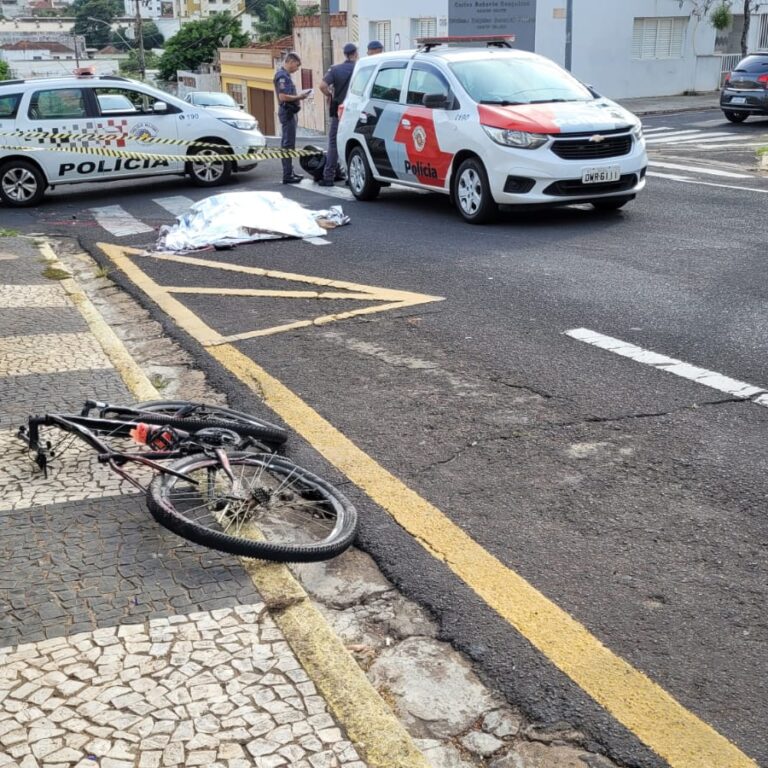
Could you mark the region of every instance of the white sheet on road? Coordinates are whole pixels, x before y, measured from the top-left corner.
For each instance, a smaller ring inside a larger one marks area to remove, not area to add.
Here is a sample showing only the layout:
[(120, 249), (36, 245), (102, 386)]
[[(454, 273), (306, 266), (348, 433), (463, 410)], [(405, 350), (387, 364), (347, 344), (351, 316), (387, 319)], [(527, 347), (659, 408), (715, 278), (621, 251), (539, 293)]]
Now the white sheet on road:
[(214, 195), (194, 203), (187, 212), (178, 217), (174, 225), (162, 227), (155, 249), (161, 251), (190, 251), (213, 247), (226, 247), (252, 241), (289, 237), (302, 238), (315, 238), (324, 236), (329, 228), (349, 223), (349, 217), (344, 214), (340, 206), (334, 206), (325, 210), (310, 210), (276, 192), (243, 191)]

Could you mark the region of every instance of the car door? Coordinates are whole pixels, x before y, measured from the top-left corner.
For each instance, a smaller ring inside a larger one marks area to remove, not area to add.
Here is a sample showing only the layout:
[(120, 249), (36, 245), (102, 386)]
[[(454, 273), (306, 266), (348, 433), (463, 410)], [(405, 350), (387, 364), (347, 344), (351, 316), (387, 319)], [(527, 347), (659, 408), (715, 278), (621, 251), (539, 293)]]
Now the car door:
[[(182, 173), (184, 163), (167, 159), (169, 155), (185, 155), (186, 147), (173, 143), (178, 137), (179, 108), (164, 101), (165, 110), (158, 111), (155, 106), (160, 104), (154, 95), (140, 89), (119, 84), (98, 84), (89, 89), (97, 118), (94, 122), (94, 130), (103, 135), (116, 137), (101, 143), (102, 147), (140, 153), (147, 156), (141, 158), (133, 157), (99, 158), (102, 173), (112, 176), (127, 176), (151, 173)], [(172, 141), (167, 144), (152, 143), (145, 140), (155, 138)]]
[(17, 121), (17, 127), (39, 134), (39, 138), (25, 139), (25, 143), (33, 147), (34, 157), (42, 165), (51, 184), (87, 179), (90, 175), (96, 178), (97, 164), (92, 162), (95, 158), (84, 153), (88, 142), (70, 136), (94, 130), (88, 107), (88, 100), (84, 89), (76, 85), (42, 86), (32, 91)]
[(389, 61), (382, 64), (374, 78), (369, 99), (359, 116), (355, 131), (366, 143), (376, 174), (386, 178), (397, 178), (401, 166), (402, 146), (394, 139), (405, 107), (401, 102), (401, 95), (406, 73), (407, 61)]
[(424, 62), (415, 62), (410, 70), (405, 97), (406, 107), (403, 111), (395, 138), (402, 149), (402, 179), (429, 187), (442, 188), (446, 186), (452, 161), (457, 149), (457, 125), (452, 113), (459, 108), (459, 103), (446, 78), (435, 65)]

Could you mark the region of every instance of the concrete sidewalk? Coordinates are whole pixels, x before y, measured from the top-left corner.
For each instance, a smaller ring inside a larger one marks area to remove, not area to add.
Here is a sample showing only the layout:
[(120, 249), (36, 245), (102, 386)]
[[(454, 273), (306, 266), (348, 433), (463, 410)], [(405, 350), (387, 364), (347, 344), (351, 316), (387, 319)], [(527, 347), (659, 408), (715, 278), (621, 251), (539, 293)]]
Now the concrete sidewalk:
[(639, 116), (659, 114), (665, 114), (712, 109), (719, 109), (719, 91), (684, 95), (619, 99), (614, 99), (622, 106)]

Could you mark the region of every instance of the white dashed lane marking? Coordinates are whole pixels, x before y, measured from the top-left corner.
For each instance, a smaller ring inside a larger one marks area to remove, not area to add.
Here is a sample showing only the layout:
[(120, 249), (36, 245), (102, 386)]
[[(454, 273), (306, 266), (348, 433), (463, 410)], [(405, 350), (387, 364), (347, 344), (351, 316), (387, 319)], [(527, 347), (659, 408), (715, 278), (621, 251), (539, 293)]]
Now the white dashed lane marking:
[(650, 351), (625, 341), (584, 328), (567, 330), (564, 335), (661, 370), (695, 382), (737, 398), (745, 399), (754, 398), (753, 402), (759, 405), (768, 406), (768, 391), (764, 389), (710, 370), (691, 365), (683, 361)]

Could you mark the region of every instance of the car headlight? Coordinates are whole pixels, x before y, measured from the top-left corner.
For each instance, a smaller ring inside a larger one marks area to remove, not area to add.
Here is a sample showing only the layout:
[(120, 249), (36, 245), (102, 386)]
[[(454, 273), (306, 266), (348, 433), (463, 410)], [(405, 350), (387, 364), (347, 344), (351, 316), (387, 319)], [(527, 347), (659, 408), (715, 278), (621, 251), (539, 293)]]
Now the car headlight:
[(548, 136), (516, 130), (510, 130), (486, 126), (482, 126), (485, 131), (494, 142), (502, 145), (526, 149), (534, 149), (540, 147), (548, 141)]
[(219, 120), (233, 127), (241, 130), (248, 131), (256, 129), (258, 125), (257, 121), (248, 119), (226, 118), (219, 118)]
[(641, 123), (632, 128), (632, 134), (640, 147), (645, 147), (645, 139)]

